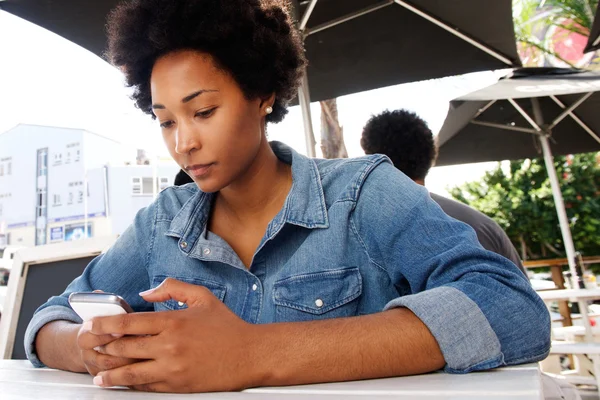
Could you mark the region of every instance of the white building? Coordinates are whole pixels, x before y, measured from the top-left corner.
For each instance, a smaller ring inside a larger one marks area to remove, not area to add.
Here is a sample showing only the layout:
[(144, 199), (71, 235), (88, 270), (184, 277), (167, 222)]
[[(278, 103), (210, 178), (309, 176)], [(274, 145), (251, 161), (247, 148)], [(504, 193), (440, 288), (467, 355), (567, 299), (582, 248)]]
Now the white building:
[[(85, 130), (29, 125), (22, 124), (0, 135), (0, 248), (9, 245), (19, 245), (30, 246), (77, 239), (83, 237), (101, 236), (122, 233), (131, 222), (139, 209), (150, 204), (157, 192), (172, 183), (178, 168), (174, 162), (169, 166), (139, 165), (125, 166), (123, 147), (117, 142)], [(153, 183), (153, 176), (157, 177), (156, 184)], [(87, 181), (87, 196), (85, 188)]]

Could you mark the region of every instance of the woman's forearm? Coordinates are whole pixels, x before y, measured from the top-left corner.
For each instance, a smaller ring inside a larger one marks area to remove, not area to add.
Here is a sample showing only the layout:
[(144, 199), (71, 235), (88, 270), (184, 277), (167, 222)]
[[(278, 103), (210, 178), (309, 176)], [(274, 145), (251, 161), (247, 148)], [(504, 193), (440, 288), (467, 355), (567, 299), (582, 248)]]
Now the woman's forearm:
[(35, 342), (36, 352), (40, 360), (48, 367), (75, 372), (85, 372), (87, 371), (81, 359), (79, 351), (77, 347), (77, 337), (81, 325), (66, 321), (61, 320), (51, 322), (42, 327), (38, 333)]

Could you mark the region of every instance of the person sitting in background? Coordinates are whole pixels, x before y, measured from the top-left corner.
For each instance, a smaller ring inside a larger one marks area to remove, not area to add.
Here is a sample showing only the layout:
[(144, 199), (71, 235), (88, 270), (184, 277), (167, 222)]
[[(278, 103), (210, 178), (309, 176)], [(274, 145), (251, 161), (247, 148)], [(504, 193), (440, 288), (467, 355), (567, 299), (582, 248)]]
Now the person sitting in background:
[[(383, 154), (389, 157), (394, 166), (419, 185), (425, 186), (425, 179), (437, 156), (437, 149), (433, 134), (425, 121), (413, 112), (401, 109), (393, 111), (387, 110), (376, 116), (372, 116), (363, 128), (361, 140), (361, 145), (366, 154)], [(527, 276), (518, 253), (506, 234), (496, 222), (481, 212), (464, 204), (430, 192), (431, 198), (439, 205), (446, 214), (469, 225), (475, 230), (478, 240), (484, 248), (503, 256), (511, 261)]]

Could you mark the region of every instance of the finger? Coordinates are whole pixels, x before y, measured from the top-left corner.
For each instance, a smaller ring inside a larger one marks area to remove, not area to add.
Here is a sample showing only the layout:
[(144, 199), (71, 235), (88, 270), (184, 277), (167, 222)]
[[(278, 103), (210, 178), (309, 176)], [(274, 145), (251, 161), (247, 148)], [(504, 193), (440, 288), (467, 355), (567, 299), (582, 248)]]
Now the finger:
[(156, 288), (140, 293), (140, 294), (147, 302), (163, 302), (171, 299), (177, 301), (186, 303), (189, 307), (200, 306), (205, 303), (208, 297), (206, 296), (211, 296), (212, 294), (209, 290), (202, 286), (182, 282), (171, 278), (167, 278)]
[(102, 354), (119, 357), (139, 359), (156, 359), (161, 353), (162, 347), (157, 336), (129, 336), (98, 347), (97, 351)]
[(145, 361), (98, 373), (92, 382), (96, 385), (102, 387), (123, 386), (134, 386), (151, 384), (163, 381), (161, 372), (160, 372), (157, 361)]
[(94, 367), (96, 370), (103, 371), (115, 369), (127, 365), (132, 364), (139, 361), (134, 359), (124, 358), (101, 354), (95, 351), (91, 350), (86, 350), (83, 355), (86, 365)]
[(83, 349), (90, 350), (96, 347), (105, 345), (117, 339), (111, 335), (97, 335), (92, 333), (88, 331), (80, 331), (77, 338), (77, 344), (79, 348)]
[(115, 335), (155, 335), (163, 331), (166, 324), (167, 316), (167, 312), (145, 312), (143, 313), (133, 313), (102, 317), (97, 317), (85, 323), (89, 325), (89, 331), (94, 334), (99, 335), (104, 335), (108, 334)]

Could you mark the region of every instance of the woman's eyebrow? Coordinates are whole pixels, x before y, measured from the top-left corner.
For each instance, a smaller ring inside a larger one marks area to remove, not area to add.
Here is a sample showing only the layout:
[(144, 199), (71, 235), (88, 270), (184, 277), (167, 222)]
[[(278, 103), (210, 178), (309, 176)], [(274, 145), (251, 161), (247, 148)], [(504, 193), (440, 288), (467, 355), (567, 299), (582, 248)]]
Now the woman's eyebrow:
[[(186, 96), (182, 99), (182, 103), (186, 103), (190, 101), (200, 95), (204, 93), (211, 92), (218, 92), (218, 90), (198, 90)], [(153, 104), (152, 107), (154, 109), (163, 109), (167, 108), (164, 105), (160, 104), (156, 103), (158, 104)]]

